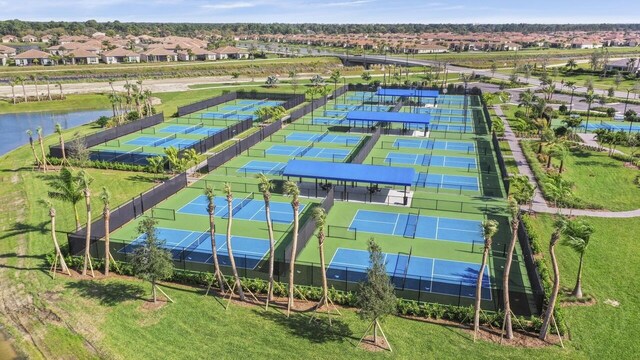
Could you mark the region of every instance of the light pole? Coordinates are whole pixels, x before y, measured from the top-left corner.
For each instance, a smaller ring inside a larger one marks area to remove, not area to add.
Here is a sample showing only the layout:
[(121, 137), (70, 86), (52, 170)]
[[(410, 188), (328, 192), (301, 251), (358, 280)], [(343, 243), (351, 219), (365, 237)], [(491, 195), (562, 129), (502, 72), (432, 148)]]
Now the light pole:
[(570, 102), (570, 114), (573, 110), (573, 100), (574, 94), (576, 87), (577, 86), (573, 85), (571, 87), (572, 90)]
[(626, 114), (627, 108), (627, 106), (628, 102), (631, 89), (627, 89), (627, 95), (623, 114)]

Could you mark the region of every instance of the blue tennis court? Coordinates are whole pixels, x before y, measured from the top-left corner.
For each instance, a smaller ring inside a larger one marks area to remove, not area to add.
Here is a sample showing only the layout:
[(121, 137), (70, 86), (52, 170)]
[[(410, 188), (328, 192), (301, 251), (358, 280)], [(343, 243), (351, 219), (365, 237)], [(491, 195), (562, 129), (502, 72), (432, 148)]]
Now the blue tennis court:
[(237, 100), (237, 104), (247, 106), (245, 105), (264, 106), (277, 106), (282, 104), (282, 102), (281, 101), (269, 100), (259, 100), (243, 99), (239, 99), (241, 100)]
[(237, 172), (248, 173), (262, 173), (266, 175), (281, 175), (287, 163), (277, 162), (273, 162), (253, 160), (249, 162), (239, 169), (238, 168)]
[(142, 136), (131, 140), (124, 143), (128, 145), (141, 146), (161, 147), (165, 148), (173, 146), (180, 149), (186, 147), (191, 146), (199, 140), (178, 138), (174, 137), (166, 138), (152, 137)]
[[(583, 130), (586, 128), (589, 131), (594, 131), (600, 129), (615, 131), (622, 131), (629, 132), (629, 126), (622, 123), (620, 124), (602, 122), (600, 123), (594, 123), (588, 124), (588, 128), (585, 123), (577, 127)], [(632, 124), (631, 128), (631, 132), (640, 132), (640, 125)]]
[(275, 145), (266, 150), (266, 155), (297, 157), (308, 157), (326, 159), (338, 160), (342, 161), (350, 154), (350, 150), (329, 148), (296, 146), (282, 145)]
[(286, 141), (312, 142), (328, 143), (348, 145), (356, 145), (364, 138), (360, 136), (332, 134), (326, 133), (322, 134), (318, 133), (300, 132), (295, 132), (290, 134), (286, 137)]
[(334, 126), (341, 125), (345, 124), (346, 120), (344, 119), (333, 118), (323, 117), (314, 117), (311, 122), (312, 124), (317, 125), (323, 125)]
[(164, 133), (189, 134), (210, 136), (219, 132), (225, 128), (219, 127), (215, 127), (203, 126), (202, 124), (194, 125), (180, 125), (175, 124), (162, 128), (157, 132)]
[[(234, 198), (232, 204), (233, 219), (252, 221), (266, 221), (266, 215), (264, 205), (264, 201), (251, 198)], [(270, 201), (270, 207), (271, 217), (273, 222), (288, 224), (293, 223), (293, 211), (290, 203), (284, 202), (278, 202)], [(177, 211), (179, 213), (195, 215), (208, 216), (207, 208), (208, 206), (208, 200), (205, 195), (200, 195), (184, 206)], [(228, 218), (228, 207), (226, 197), (214, 197), (214, 203), (216, 207), (215, 216), (224, 218)], [(300, 213), (305, 208), (304, 204), (300, 204)]]
[(348, 112), (347, 111), (329, 110), (325, 110), (324, 112), (324, 116), (331, 117), (345, 118)]
[(440, 140), (431, 140), (409, 139), (400, 138), (395, 140), (393, 146), (397, 148), (427, 149), (436, 150), (440, 150), (462, 152), (475, 152), (475, 144), (472, 142), (450, 141)]
[(482, 221), (457, 219), (410, 214), (403, 214), (364, 210), (358, 210), (349, 227), (350, 231), (373, 233), (407, 237), (461, 242), (471, 244), (483, 241), (480, 225)]
[(464, 110), (462, 109), (458, 109), (436, 108), (417, 108), (415, 111), (419, 113), (422, 113), (434, 115), (464, 115)]
[[(465, 118), (463, 117), (455, 117), (440, 115), (432, 115), (432, 123), (441, 124), (448, 124), (450, 123), (461, 124), (465, 123)], [(467, 123), (471, 123), (472, 119), (468, 118), (466, 120)]]
[(232, 112), (205, 112), (199, 115), (203, 118), (210, 119), (225, 119), (236, 120), (240, 121), (248, 119), (255, 119), (254, 115), (250, 114), (237, 114), (237, 110)]
[[(454, 296), (462, 296), (474, 299), (477, 278), (480, 270), (480, 264), (415, 256), (416, 255), (383, 253), (387, 273), (396, 288), (408, 290), (421, 291)], [(328, 279), (336, 281), (360, 282), (365, 280), (370, 263), (368, 251), (362, 250), (338, 248), (329, 264), (327, 271)], [(483, 275), (481, 295), (484, 300), (491, 300), (491, 277), (489, 267), (485, 266)]]
[(414, 181), (414, 186), (456, 190), (475, 191), (480, 191), (478, 177), (468, 176), (450, 175), (425, 173), (416, 173)]
[(468, 157), (443, 156), (439, 155), (425, 155), (415, 154), (397, 153), (389, 152), (384, 162), (391, 165), (396, 164), (403, 164), (423, 166), (445, 167), (465, 169), (469, 170), (477, 168), (476, 159)]
[[(463, 125), (440, 124), (439, 124), (431, 124), (429, 128), (433, 131), (459, 132), (461, 132), (465, 131), (465, 126)], [(473, 130), (473, 126), (469, 125), (466, 126), (466, 131), (471, 133), (475, 130)]]

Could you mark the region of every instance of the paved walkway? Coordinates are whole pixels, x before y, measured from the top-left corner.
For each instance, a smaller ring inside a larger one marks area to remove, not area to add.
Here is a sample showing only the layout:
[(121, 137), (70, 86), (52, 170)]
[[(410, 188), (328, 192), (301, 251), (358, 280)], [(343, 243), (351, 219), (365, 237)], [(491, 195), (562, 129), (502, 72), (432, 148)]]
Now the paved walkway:
[[(596, 140), (596, 136), (595, 134), (587, 133), (579, 133), (577, 134), (585, 144), (591, 146), (603, 149), (608, 152), (610, 149), (606, 147), (600, 145)], [(625, 154), (624, 153), (618, 150), (613, 150), (614, 153), (623, 154)]]
[[(535, 177), (522, 151), (517, 138), (511, 128), (499, 105), (493, 107), (496, 113), (503, 121), (505, 129), (505, 137), (513, 154), (513, 157), (517, 165), (519, 173), (528, 177), (530, 182), (535, 186), (533, 203), (531, 210), (542, 213), (559, 213), (567, 215), (580, 216), (586, 216), (608, 218), (625, 218), (640, 217), (640, 209), (629, 211), (616, 212), (596, 210), (570, 209), (562, 209), (551, 206), (546, 202), (538, 185)], [(523, 206), (522, 210), (529, 210), (529, 206)], [(595, 142), (595, 139), (591, 138), (591, 141)], [(599, 146), (596, 142), (594, 146)], [(592, 145), (588, 141), (587, 144)]]

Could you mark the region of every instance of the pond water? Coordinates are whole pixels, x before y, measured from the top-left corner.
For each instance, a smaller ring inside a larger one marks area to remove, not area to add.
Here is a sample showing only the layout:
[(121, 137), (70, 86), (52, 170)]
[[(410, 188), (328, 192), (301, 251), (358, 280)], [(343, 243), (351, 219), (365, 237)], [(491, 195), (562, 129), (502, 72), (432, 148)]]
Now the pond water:
[(60, 123), (64, 129), (70, 128), (85, 124), (96, 120), (101, 116), (111, 116), (112, 110), (92, 110), (90, 111), (52, 112), (18, 113), (12, 114), (0, 114), (0, 156), (20, 146), (28, 143), (28, 136), (25, 131), (31, 129), (35, 135), (37, 127), (42, 126), (44, 135), (48, 135), (54, 132), (56, 123)]

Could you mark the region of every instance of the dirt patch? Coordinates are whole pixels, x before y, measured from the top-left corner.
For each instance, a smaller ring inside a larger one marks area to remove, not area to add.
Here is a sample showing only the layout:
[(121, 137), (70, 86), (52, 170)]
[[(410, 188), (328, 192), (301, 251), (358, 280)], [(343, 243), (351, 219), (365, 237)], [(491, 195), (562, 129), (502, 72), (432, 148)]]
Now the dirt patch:
[[(519, 331), (513, 331), (514, 338), (510, 340), (503, 338), (499, 329), (494, 329), (483, 327), (481, 325), (478, 335), (478, 339), (489, 342), (513, 347), (526, 348), (542, 348), (542, 347), (559, 345), (560, 343), (559, 339), (557, 335), (549, 334), (546, 340), (540, 340), (537, 335), (539, 334)], [(464, 332), (466, 332), (473, 339), (473, 330), (469, 328), (465, 328)]]
[(390, 349), (388, 344), (382, 336), (378, 336), (377, 342), (374, 342), (373, 335), (365, 337), (359, 345), (359, 347), (367, 351), (374, 352), (388, 351)]
[(625, 162), (623, 165), (624, 167), (632, 169), (639, 170), (640, 168), (640, 167), (637, 166), (632, 163), (628, 162)]
[(561, 307), (565, 307), (586, 306), (592, 306), (596, 304), (597, 302), (595, 298), (590, 298), (586, 300), (579, 300), (571, 299), (563, 300), (560, 304)]
[(151, 301), (153, 300), (144, 301), (140, 307), (143, 311), (155, 311), (160, 309), (167, 305), (168, 301), (169, 300), (158, 298), (156, 302)]

